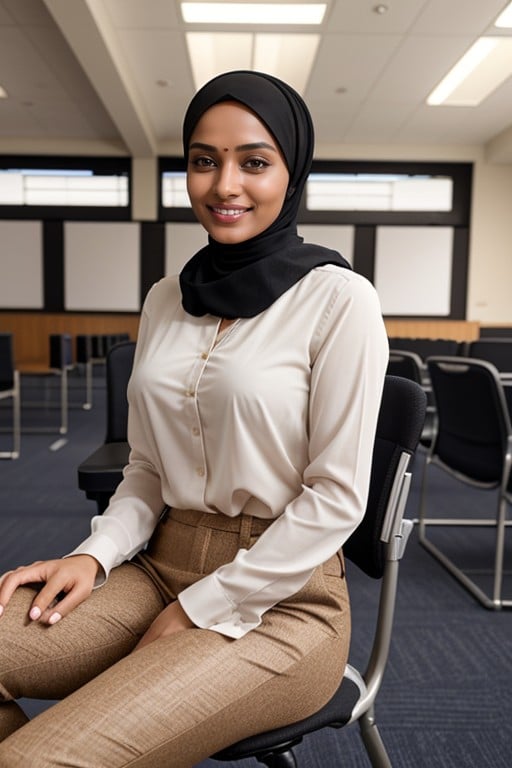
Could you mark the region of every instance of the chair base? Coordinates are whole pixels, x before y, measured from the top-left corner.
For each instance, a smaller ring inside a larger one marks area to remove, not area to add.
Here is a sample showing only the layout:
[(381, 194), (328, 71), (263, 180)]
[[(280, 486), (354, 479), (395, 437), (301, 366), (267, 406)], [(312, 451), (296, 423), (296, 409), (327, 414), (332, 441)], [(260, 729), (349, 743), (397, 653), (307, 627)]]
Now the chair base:
[(19, 458), (20, 454), (19, 451), (4, 451), (0, 452), (0, 459), (10, 459), (14, 460)]
[[(419, 543), (470, 593), (477, 599), (480, 604), (489, 609), (494, 610), (500, 610), (503, 608), (512, 608), (512, 599), (504, 598), (500, 594), (496, 596), (491, 597), (472, 579), (448, 557), (434, 544), (428, 539), (424, 533), (420, 530)], [(489, 571), (489, 574), (495, 577), (495, 571)]]

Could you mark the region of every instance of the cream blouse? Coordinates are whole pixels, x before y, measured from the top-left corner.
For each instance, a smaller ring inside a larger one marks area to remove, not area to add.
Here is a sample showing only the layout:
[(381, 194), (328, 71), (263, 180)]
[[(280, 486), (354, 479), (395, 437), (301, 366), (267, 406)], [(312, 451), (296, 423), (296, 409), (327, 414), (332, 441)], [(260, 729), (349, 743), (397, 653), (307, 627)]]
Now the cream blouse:
[(178, 600), (195, 625), (237, 638), (259, 625), (265, 610), (300, 590), (316, 567), (341, 548), (362, 518), (366, 504), (375, 429), (388, 355), (387, 338), (375, 289), (363, 276), (330, 264), (314, 269), (258, 316), (237, 320), (218, 337), (220, 320), (214, 316), (194, 317), (183, 311), (177, 277), (165, 277), (151, 288), (143, 309), (133, 372), (128, 389), (130, 459), (123, 478), (105, 513), (92, 519), (92, 534), (71, 554), (88, 553), (98, 560), (106, 573), (141, 550), (150, 538), (165, 505), (233, 516), (243, 513), (276, 520), (249, 550), (241, 549), (234, 560), (182, 591)]

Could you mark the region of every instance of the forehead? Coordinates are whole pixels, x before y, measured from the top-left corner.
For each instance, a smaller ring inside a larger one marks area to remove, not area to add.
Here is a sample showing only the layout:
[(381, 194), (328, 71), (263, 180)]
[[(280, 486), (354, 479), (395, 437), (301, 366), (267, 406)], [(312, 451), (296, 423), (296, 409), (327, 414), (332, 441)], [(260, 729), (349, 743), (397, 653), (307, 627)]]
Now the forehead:
[(212, 135), (222, 142), (229, 143), (231, 139), (236, 143), (243, 143), (250, 138), (251, 140), (264, 141), (277, 147), (277, 142), (263, 121), (251, 109), (236, 101), (226, 101), (214, 105), (205, 111), (198, 121), (191, 136), (191, 140), (198, 140), (198, 136), (204, 141), (206, 136), (210, 136), (210, 144)]

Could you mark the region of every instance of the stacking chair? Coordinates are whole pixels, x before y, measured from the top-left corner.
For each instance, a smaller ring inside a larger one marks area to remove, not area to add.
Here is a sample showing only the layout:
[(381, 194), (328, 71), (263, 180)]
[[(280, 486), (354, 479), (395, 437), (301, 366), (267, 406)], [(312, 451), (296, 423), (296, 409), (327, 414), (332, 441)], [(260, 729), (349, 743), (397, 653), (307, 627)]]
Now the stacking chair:
[(482, 338), (468, 343), (467, 348), (467, 356), (473, 358), (486, 360), (494, 365), (501, 374), (512, 374), (512, 338)]
[(512, 338), (494, 338), (490, 337), (476, 340), (469, 343), (467, 349), (467, 356), (472, 358), (483, 359), (493, 364), (497, 369), (499, 373), (500, 379), (504, 387), (505, 396), (510, 414), (512, 419)]
[[(512, 600), (503, 598), (504, 555), (506, 529), (512, 524), (507, 519), (507, 505), (512, 503), (511, 467), (512, 463), (512, 429), (503, 389), (496, 367), (485, 361), (471, 358), (438, 356), (427, 360), (437, 411), (437, 431), (425, 464), (420, 498), (419, 541), (468, 590), (486, 607), (496, 609), (512, 606)], [(497, 491), (497, 511), (493, 517), (476, 518), (464, 516), (438, 517), (427, 518), (427, 506), (432, 504), (428, 489), (432, 466), (437, 466), (453, 478), (455, 491), (459, 482), (477, 489)], [(479, 562), (485, 554), (481, 531), (483, 527), (492, 528), (494, 542), (489, 554), (494, 565), (484, 568)], [(480, 528), (476, 555), (471, 549), (470, 528)], [(471, 558), (471, 568), (462, 568), (461, 561), (467, 548)], [(437, 530), (435, 544), (432, 537), (434, 527), (446, 526), (444, 534)], [(456, 531), (465, 527), (465, 537), (455, 538)], [(454, 558), (454, 540), (459, 542), (459, 551)]]
[(15, 459), (19, 458), (20, 452), (20, 435), (21, 431), (20, 422), (20, 387), (19, 372), (15, 368), (13, 348), (13, 338), (11, 333), (0, 333), (0, 400), (7, 399), (11, 399), (12, 403), (12, 449), (9, 451), (0, 451), (0, 458), (6, 458)]
[(404, 350), (416, 353), (424, 363), (427, 357), (435, 355), (447, 355), (454, 356), (460, 354), (460, 342), (453, 339), (438, 338), (406, 337), (389, 337), (389, 345), (391, 349)]
[(374, 449), (368, 502), (364, 519), (344, 547), (344, 554), (366, 574), (381, 581), (379, 605), (373, 645), (365, 673), (361, 673), (351, 665), (347, 665), (341, 684), (331, 700), (317, 713), (299, 722), (245, 739), (213, 755), (212, 759), (222, 762), (253, 758), (270, 768), (295, 768), (299, 765), (293, 748), (307, 735), (327, 727), (339, 728), (358, 721), (363, 742), (373, 768), (390, 768), (391, 764), (375, 721), (375, 702), (386, 667), (391, 639), (399, 566), (413, 522), (403, 518), (411, 476), (407, 469), (409, 461), (417, 446), (425, 417), (426, 397), (421, 387), (407, 379), (388, 375), (386, 378)]
[(85, 491), (87, 498), (96, 501), (99, 514), (103, 513), (108, 505), (110, 498), (122, 478), (123, 467), (127, 464), (130, 450), (127, 440), (127, 419), (128, 415), (127, 386), (131, 373), (136, 342), (124, 341), (111, 347), (106, 358), (107, 414), (107, 426), (105, 442), (80, 464), (78, 471), (78, 487)]
[(405, 350), (390, 348), (387, 373), (391, 375), (400, 376), (414, 381), (422, 386), (427, 396), (427, 409), (425, 421), (420, 441), (421, 445), (428, 447), (431, 443), (434, 434), (436, 421), (435, 406), (433, 400), (430, 383), (426, 366), (422, 359), (417, 353)]

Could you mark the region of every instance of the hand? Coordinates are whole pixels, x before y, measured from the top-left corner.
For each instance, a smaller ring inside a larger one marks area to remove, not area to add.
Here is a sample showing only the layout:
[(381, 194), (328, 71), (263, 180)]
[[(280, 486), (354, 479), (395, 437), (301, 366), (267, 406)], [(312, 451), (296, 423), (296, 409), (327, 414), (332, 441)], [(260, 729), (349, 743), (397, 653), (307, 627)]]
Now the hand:
[(78, 555), (63, 559), (36, 562), (31, 565), (18, 568), (3, 575), (0, 581), (0, 617), (6, 608), (15, 590), (22, 585), (44, 582), (43, 586), (34, 599), (29, 614), (31, 620), (38, 620), (47, 624), (54, 624), (68, 614), (89, 596), (92, 591), (100, 565), (96, 559), (88, 555)]
[(149, 644), (155, 640), (161, 638), (168, 636), (183, 630), (192, 628), (196, 626), (190, 619), (183, 609), (180, 603), (176, 600), (168, 605), (157, 617), (150, 626), (137, 645), (134, 650), (137, 650)]

